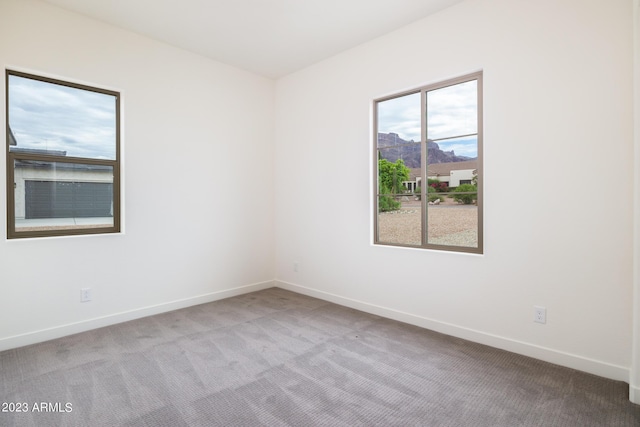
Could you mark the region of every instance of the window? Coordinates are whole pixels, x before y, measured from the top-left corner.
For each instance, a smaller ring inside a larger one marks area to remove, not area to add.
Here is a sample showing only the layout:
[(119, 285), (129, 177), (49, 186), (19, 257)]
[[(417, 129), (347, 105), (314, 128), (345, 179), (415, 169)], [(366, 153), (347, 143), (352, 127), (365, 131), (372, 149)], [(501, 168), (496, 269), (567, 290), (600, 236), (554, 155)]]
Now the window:
[(7, 238), (35, 237), (120, 232), (120, 146), (119, 93), (77, 84), (6, 70), (7, 157)]
[(483, 252), (482, 217), (482, 72), (468, 75), (374, 101), (375, 114), (374, 171), (374, 204), (375, 218), (374, 240), (375, 244), (478, 253)]

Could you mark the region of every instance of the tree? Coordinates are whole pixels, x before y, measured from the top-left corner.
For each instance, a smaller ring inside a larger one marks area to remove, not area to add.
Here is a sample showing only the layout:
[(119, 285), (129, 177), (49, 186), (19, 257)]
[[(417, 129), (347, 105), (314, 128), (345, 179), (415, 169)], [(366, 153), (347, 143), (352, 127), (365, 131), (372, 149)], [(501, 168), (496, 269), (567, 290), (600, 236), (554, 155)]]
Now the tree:
[(399, 201), (395, 200), (393, 196), (390, 195), (390, 190), (382, 184), (380, 191), (381, 196), (379, 196), (378, 205), (379, 212), (386, 212), (400, 209), (401, 204)]
[(378, 160), (379, 187), (388, 189), (393, 194), (399, 194), (403, 193), (407, 190), (403, 185), (403, 181), (408, 181), (410, 176), (410, 169), (406, 167), (403, 160), (399, 158), (394, 164), (383, 158)]

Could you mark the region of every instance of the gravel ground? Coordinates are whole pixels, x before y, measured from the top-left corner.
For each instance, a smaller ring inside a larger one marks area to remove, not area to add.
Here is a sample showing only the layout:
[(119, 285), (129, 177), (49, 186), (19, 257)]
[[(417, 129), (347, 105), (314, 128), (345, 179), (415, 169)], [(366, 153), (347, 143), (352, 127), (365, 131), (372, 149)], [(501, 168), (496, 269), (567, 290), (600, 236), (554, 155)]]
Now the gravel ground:
[[(435, 206), (428, 206), (428, 243), (470, 247), (477, 247), (477, 207), (473, 205), (459, 205), (452, 201), (448, 201), (443, 204)], [(421, 208), (418, 201), (404, 201), (400, 210), (380, 213), (378, 218), (379, 238), (381, 242), (421, 245)]]

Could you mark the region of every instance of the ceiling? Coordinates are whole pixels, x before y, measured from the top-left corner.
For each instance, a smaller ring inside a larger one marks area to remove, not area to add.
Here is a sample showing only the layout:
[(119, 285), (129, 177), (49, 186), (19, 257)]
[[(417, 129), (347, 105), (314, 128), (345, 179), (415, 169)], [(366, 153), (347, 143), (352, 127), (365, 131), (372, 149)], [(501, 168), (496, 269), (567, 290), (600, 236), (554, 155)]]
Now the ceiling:
[(43, 0), (46, 2), (208, 57), (271, 78), (277, 78), (298, 70), (408, 24), (463, 0), (108, 0)]

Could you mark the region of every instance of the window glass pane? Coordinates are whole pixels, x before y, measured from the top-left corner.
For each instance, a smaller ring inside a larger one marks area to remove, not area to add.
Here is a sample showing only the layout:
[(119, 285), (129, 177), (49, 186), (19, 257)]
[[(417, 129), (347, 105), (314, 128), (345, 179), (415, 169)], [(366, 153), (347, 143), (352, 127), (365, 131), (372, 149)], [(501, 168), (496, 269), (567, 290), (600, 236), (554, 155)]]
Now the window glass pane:
[(88, 228), (113, 227), (113, 166), (80, 164), (61, 162), (48, 162), (28, 160), (14, 160), (15, 227), (17, 232)]
[(12, 141), (9, 146), (11, 152), (115, 160), (116, 156), (116, 96), (18, 76), (10, 74), (8, 78), (9, 120)]
[(378, 125), (377, 142), (378, 191), (377, 200), (378, 229), (377, 230), (378, 242), (395, 244), (420, 246), (422, 242), (422, 206), (420, 198), (421, 170), (421, 93), (415, 93), (377, 103), (377, 121)]
[(477, 133), (477, 80), (472, 80), (467, 82), (445, 87), (427, 92), (427, 138), (430, 140), (436, 140)]
[(427, 155), (428, 200), (427, 215), (427, 243), (431, 244), (472, 248), (478, 248), (478, 240), (479, 220), (477, 204), (478, 156), (478, 129), (477, 80), (470, 81), (445, 87), (427, 92), (427, 130), (428, 134)]
[(477, 193), (472, 192), (464, 194), (458, 193), (443, 193), (430, 196), (430, 201), (427, 208), (427, 213), (428, 223), (427, 227), (428, 233), (428, 243), (432, 244), (476, 248), (478, 247), (478, 209), (476, 203), (477, 197)]
[(422, 242), (422, 211), (420, 197), (409, 194), (406, 195), (393, 197), (389, 195), (378, 196), (378, 243), (384, 243), (421, 246)]
[(421, 139), (421, 97), (420, 93), (415, 93), (380, 102), (377, 105), (378, 141), (378, 145), (382, 147), (397, 144), (403, 142), (419, 142)]

